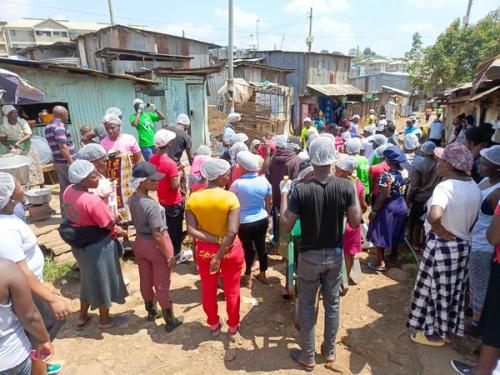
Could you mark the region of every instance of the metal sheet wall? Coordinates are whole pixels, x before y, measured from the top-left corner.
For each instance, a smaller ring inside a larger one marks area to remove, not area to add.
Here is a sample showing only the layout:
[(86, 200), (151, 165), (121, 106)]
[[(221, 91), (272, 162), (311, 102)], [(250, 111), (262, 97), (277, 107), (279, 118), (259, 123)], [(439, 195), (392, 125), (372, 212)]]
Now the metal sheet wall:
[[(122, 126), (123, 132), (137, 136), (136, 130), (132, 128), (128, 119), (129, 115), (133, 113), (132, 102), (136, 95), (135, 82), (130, 80), (95, 77), (89, 75), (29, 69), (12, 65), (5, 65), (4, 67), (19, 74), (37, 87), (45, 92), (44, 102), (63, 102), (68, 103), (72, 122), (70, 126), (70, 130), (76, 145), (79, 145), (80, 137), (79, 129), (83, 125), (90, 125), (94, 127), (98, 125), (107, 108), (113, 106), (120, 108), (123, 113), (123, 122)], [(35, 135), (43, 135), (43, 127), (35, 129)], [(159, 102), (159, 108), (164, 109)]]

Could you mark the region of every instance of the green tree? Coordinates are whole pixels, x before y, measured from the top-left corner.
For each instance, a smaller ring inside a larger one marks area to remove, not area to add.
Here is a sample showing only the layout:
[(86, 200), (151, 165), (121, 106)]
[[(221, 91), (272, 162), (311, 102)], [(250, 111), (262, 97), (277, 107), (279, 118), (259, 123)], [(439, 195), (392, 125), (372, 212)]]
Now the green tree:
[[(500, 53), (500, 21), (496, 11), (490, 14), (475, 24), (464, 27), (457, 18), (436, 40), (435, 44), (424, 49), (422, 57), (415, 62), (409, 69), (412, 83), (429, 92), (435, 92), (467, 82), (473, 79), (477, 65), (481, 62)], [(414, 34), (412, 49), (406, 54), (409, 56), (418, 51), (418, 41)]]
[(422, 64), (423, 60), (424, 52), (423, 44), (421, 35), (417, 32), (415, 32), (412, 37), (412, 46), (410, 50), (404, 54), (404, 59), (408, 64), (408, 70), (410, 74), (410, 81), (413, 87), (423, 87), (425, 79), (422, 75), (423, 68)]

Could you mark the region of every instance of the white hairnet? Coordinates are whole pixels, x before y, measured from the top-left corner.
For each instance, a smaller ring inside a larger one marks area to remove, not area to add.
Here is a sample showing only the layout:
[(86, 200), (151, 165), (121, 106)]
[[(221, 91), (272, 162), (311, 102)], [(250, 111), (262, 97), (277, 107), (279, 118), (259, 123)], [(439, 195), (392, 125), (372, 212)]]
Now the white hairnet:
[(84, 146), (79, 150), (78, 155), (78, 159), (86, 160), (91, 162), (102, 158), (106, 157), (107, 153), (103, 146), (99, 144), (95, 143), (91, 143)]
[(139, 187), (141, 182), (142, 182), (148, 179), (144, 177), (131, 177), (130, 180), (130, 185), (135, 192)]
[(351, 156), (348, 156), (343, 158), (336, 161), (335, 164), (339, 169), (353, 173), (356, 169), (357, 163), (355, 158)]
[(121, 126), (122, 124), (122, 122), (120, 118), (114, 114), (107, 114), (103, 117), (102, 121), (105, 125), (105, 123), (109, 123)]
[(203, 177), (209, 181), (212, 181), (225, 174), (230, 170), (230, 164), (226, 160), (213, 158), (207, 160), (202, 164), (200, 168), (200, 172)]
[(376, 146), (380, 146), (386, 144), (388, 141), (386, 137), (382, 134), (377, 134), (373, 137), (372, 141)]
[(176, 134), (172, 131), (165, 129), (160, 129), (155, 133), (154, 138), (154, 143), (156, 147), (161, 148), (167, 146), (170, 142), (176, 138)]
[(200, 145), (202, 146), (199, 146), (195, 153), (195, 155), (203, 155), (210, 156), (212, 155), (212, 151), (211, 150), (208, 146), (204, 145)]
[(361, 140), (358, 138), (351, 138), (347, 140), (345, 144), (345, 149), (347, 153), (347, 154), (352, 155), (358, 154), (360, 152), (361, 148)]
[(414, 134), (408, 134), (404, 136), (404, 148), (409, 151), (417, 149), (420, 146), (418, 137)]
[[(375, 154), (379, 159), (383, 158), (383, 152), (391, 145), (387, 144), (384, 144), (375, 149)], [(397, 147), (396, 145), (395, 147)]]
[(15, 190), (15, 180), (13, 176), (9, 174), (4, 172), (0, 172), (0, 209), (3, 209), (9, 202)]
[(2, 113), (6, 116), (11, 112), (16, 110), (16, 108), (12, 105), (6, 105), (2, 106)]
[(313, 141), (319, 137), (319, 134), (318, 133), (314, 133), (310, 135), (309, 134), (308, 141), (308, 146), (310, 145), (312, 141)]
[(430, 141), (426, 141), (421, 145), (420, 149), (424, 154), (429, 155), (434, 155), (434, 150), (435, 152), (436, 145), (434, 142)]
[(310, 117), (307, 117), (303, 119), (303, 123), (312, 123), (312, 121)]
[(227, 117), (227, 121), (230, 123), (237, 122), (241, 121), (241, 116), (240, 114), (235, 112), (236, 113), (230, 113)]
[(385, 126), (387, 126), (387, 120), (383, 119), (381, 120), (379, 120), (377, 125), (376, 128), (377, 130), (382, 131), (384, 130)]
[(235, 142), (237, 143), (233, 144), (229, 150), (229, 154), (232, 161), (235, 161), (237, 156), (239, 152), (246, 151), (248, 151), (248, 147), (242, 142)]
[(90, 162), (82, 159), (78, 159), (70, 165), (68, 171), (68, 175), (70, 183), (74, 184), (78, 184), (84, 179), (88, 177), (95, 169), (94, 165)]
[(366, 126), (365, 126), (363, 130), (365, 133), (372, 134), (372, 135), (376, 132), (376, 128), (375, 125), (368, 125)]
[(335, 151), (332, 140), (328, 137), (319, 136), (319, 137), (313, 140), (309, 147), (309, 153), (312, 164), (316, 166), (322, 166), (331, 165), (335, 160)]
[(137, 98), (133, 100), (133, 106), (137, 105), (137, 104), (141, 105), (139, 104), (144, 104), (144, 101), (141, 99)]
[(323, 134), (319, 134), (320, 139), (321, 138), (325, 138), (329, 139), (333, 142), (335, 142), (335, 138), (332, 134), (328, 133), (321, 133)]
[(359, 120), (360, 119), (360, 115), (356, 114), (355, 113), (352, 117), (353, 121), (354, 119), (358, 119)]
[(252, 140), (250, 147), (251, 150), (255, 150), (261, 145), (261, 141), (257, 139), (253, 139), (255, 140)]
[(370, 109), (369, 112), (371, 114), (375, 113), (375, 110), (374, 109)]
[(178, 115), (176, 120), (176, 124), (178, 124), (186, 126), (190, 126), (191, 123), (189, 118), (186, 114), (182, 113)]
[(229, 144), (233, 145), (238, 142), (244, 142), (248, 140), (248, 136), (244, 133), (237, 133), (233, 135), (230, 138)]
[(231, 139), (236, 133), (230, 128), (225, 128), (223, 136), (223, 142), (227, 144), (229, 144), (231, 140)]
[(495, 164), (496, 166), (500, 166), (500, 145), (492, 145), (494, 146), (480, 150), (480, 155), (491, 163)]
[(259, 170), (259, 156), (258, 156), (254, 154), (249, 151), (242, 151), (237, 154), (236, 160), (240, 167), (250, 172), (254, 172)]
[(349, 139), (351, 139), (351, 135), (350, 131), (346, 131), (341, 133), (341, 138), (345, 141)]
[(110, 107), (106, 110), (105, 115), (111, 114), (119, 117), (122, 116), (122, 113), (120, 109), (116, 107)]
[(286, 135), (274, 135), (271, 140), (275, 145), (278, 148), (285, 148), (288, 138)]

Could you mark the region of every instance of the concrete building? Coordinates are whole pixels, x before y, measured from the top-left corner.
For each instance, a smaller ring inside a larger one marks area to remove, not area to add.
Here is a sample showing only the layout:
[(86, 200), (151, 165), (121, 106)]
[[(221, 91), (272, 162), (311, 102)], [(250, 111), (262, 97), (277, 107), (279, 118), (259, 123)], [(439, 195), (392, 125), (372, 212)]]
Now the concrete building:
[(20, 50), (27, 47), (37, 45), (48, 45), (60, 42), (68, 43), (76, 38), (77, 36), (98, 30), (110, 25), (106, 23), (90, 22), (81, 22), (47, 18), (49, 19), (35, 18), (25, 18), (15, 21), (8, 22), (2, 27), (0, 24), (1, 29), (0, 46), (0, 55), (15, 55)]
[(408, 91), (412, 92), (408, 73), (400, 72), (378, 72), (380, 73), (375, 73), (363, 75), (355, 77), (351, 77), (352, 85), (368, 93), (373, 93), (379, 91), (383, 86), (387, 86), (401, 90)]

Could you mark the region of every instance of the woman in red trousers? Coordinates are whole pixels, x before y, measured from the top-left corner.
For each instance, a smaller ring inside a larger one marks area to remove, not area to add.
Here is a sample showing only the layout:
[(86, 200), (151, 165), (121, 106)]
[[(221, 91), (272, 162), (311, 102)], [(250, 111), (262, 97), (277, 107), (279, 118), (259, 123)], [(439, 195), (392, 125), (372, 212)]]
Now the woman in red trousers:
[(208, 182), (208, 188), (194, 193), (188, 199), (186, 207), (187, 232), (196, 239), (196, 258), (202, 285), (202, 304), (213, 336), (219, 335), (221, 323), (218, 313), (217, 296), (217, 279), (222, 276), (228, 318), (227, 322), (228, 326), (229, 340), (234, 341), (239, 330), (240, 318), (240, 277), (244, 261), (244, 254), (242, 246), (236, 235), (239, 227), (240, 207), (238, 200), (235, 194), (224, 189), (230, 178), (230, 166), (227, 161), (220, 159), (211, 159), (204, 162), (201, 167), (201, 174)]

